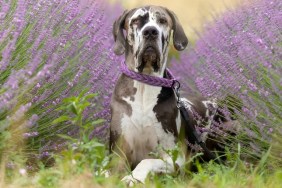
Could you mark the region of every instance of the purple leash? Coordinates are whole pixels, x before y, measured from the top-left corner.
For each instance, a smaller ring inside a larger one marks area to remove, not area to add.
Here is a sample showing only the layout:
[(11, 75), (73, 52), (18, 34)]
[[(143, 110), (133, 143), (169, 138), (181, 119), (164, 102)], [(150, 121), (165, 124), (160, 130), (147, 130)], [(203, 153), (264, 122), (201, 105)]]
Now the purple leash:
[(165, 87), (169, 88), (173, 88), (176, 82), (179, 83), (174, 77), (173, 75), (168, 68), (165, 69), (166, 75), (169, 78), (164, 78), (153, 76), (143, 74), (135, 72), (136, 71), (129, 70), (125, 63), (126, 62), (121, 62), (121, 66), (120, 69), (122, 73), (131, 78), (138, 81), (154, 86)]

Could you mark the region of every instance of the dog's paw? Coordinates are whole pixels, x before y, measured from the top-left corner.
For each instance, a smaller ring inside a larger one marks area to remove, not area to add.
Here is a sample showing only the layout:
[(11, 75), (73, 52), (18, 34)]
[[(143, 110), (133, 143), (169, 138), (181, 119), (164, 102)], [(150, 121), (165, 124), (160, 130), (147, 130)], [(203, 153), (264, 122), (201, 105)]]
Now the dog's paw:
[(131, 187), (138, 183), (143, 183), (143, 182), (135, 178), (131, 175), (128, 175), (124, 177), (121, 181), (125, 182), (129, 187)]

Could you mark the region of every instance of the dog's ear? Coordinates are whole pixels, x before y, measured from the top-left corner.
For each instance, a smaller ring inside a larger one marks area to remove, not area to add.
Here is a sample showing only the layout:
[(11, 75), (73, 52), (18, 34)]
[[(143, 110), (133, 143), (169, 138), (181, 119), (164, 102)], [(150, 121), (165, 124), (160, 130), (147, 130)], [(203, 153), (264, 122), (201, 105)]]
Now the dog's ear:
[(123, 32), (126, 16), (127, 16), (129, 11), (127, 10), (125, 10), (123, 14), (114, 22), (113, 27), (113, 34), (115, 43), (114, 46), (114, 50), (115, 54), (120, 55), (122, 55), (124, 53), (125, 49), (125, 37)]
[(179, 22), (177, 17), (174, 12), (171, 11), (167, 9), (166, 10), (170, 16), (172, 20), (173, 24), (173, 43), (175, 48), (179, 51), (181, 51), (185, 49), (188, 43), (188, 38), (187, 38), (183, 29), (183, 28)]

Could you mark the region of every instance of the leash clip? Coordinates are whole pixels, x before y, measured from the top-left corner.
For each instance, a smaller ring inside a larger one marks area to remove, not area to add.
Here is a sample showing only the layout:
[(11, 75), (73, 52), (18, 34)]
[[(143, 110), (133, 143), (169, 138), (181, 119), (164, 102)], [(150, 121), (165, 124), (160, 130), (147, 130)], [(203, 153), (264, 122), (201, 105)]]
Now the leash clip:
[(177, 108), (180, 108), (180, 89), (181, 85), (179, 81), (177, 80), (173, 80), (172, 87), (174, 91), (177, 98), (177, 103), (176, 104)]

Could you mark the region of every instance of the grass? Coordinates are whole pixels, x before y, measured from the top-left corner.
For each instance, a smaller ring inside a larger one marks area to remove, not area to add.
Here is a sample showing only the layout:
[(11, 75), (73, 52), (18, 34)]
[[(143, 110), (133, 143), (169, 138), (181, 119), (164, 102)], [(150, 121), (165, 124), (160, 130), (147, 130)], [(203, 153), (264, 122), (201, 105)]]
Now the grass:
[[(170, 175), (157, 175), (151, 174), (146, 181), (145, 187), (220, 187), (224, 188), (229, 187), (270, 187), (277, 188), (281, 186), (282, 177), (282, 173), (281, 169), (277, 169), (270, 171), (262, 166), (252, 167), (247, 167), (243, 161), (238, 160), (231, 165), (225, 166), (216, 164), (211, 162), (206, 164), (198, 165), (199, 173), (185, 173), (174, 177)], [(36, 174), (29, 175), (15, 171), (13, 173), (13, 177), (10, 177), (8, 182), (2, 183), (2, 187), (126, 187), (126, 185), (119, 180), (126, 174), (114, 174), (107, 178), (100, 174), (98, 174), (88, 167), (90, 164), (84, 161), (89, 153), (85, 153), (77, 159), (77, 153), (70, 156), (65, 154), (55, 157), (57, 162), (55, 166), (51, 168), (46, 168), (42, 167)], [(138, 187), (144, 187), (143, 183), (135, 186)], [(84, 166), (80, 164), (84, 162)]]
[[(117, 174), (112, 174), (108, 177), (105, 177), (105, 171), (110, 171), (114, 169), (114, 165), (110, 166), (110, 158), (106, 145), (101, 143), (95, 139), (88, 139), (92, 129), (88, 129), (94, 124), (102, 121), (97, 120), (89, 124), (83, 121), (82, 115), (84, 110), (90, 105), (89, 100), (98, 94), (89, 94), (85, 96), (86, 91), (83, 91), (79, 96), (66, 98), (59, 110), (65, 111), (64, 115), (54, 120), (52, 124), (59, 123), (66, 121), (70, 121), (81, 128), (78, 138), (72, 138), (65, 135), (57, 135), (69, 141), (68, 144), (63, 151), (54, 154), (48, 158), (56, 161), (52, 167), (48, 167), (42, 162), (36, 162), (37, 171), (28, 171), (26, 164), (27, 159), (21, 152), (15, 151), (14, 152), (6, 148), (9, 151), (6, 156), (1, 158), (1, 178), (0, 187), (45, 187), (49, 188), (58, 187), (74, 188), (79, 187), (127, 187), (124, 182), (119, 180), (130, 172), (125, 172)], [(190, 160), (197, 166), (198, 172), (190, 172), (188, 168), (183, 168), (179, 175), (161, 174), (150, 174), (146, 180), (145, 187), (220, 187), (224, 188), (229, 187), (280, 187), (282, 180), (282, 169), (277, 167), (274, 163), (271, 163), (271, 155), (272, 149), (268, 150), (257, 164), (248, 163), (240, 159), (240, 145), (238, 145), (238, 153), (233, 153), (227, 152), (227, 161), (225, 165), (212, 162), (201, 164), (197, 161), (193, 159)], [(11, 142), (17, 138), (11, 137), (1, 137), (2, 143), (8, 140)], [(14, 163), (12, 167), (5, 167), (7, 159), (12, 159)], [(144, 187), (143, 184), (137, 184), (136, 187)]]

